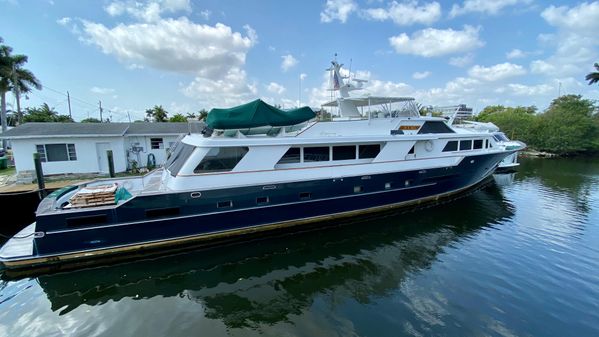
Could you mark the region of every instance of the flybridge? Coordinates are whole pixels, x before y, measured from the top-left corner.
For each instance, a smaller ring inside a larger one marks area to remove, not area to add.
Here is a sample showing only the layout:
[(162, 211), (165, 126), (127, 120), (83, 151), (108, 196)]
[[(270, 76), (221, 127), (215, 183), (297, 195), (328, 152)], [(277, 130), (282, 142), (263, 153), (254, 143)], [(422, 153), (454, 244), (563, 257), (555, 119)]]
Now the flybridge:
[[(367, 82), (366, 80), (354, 79), (350, 79), (341, 75), (340, 70), (343, 65), (332, 60), (332, 66), (329, 68), (332, 86), (329, 91), (339, 93), (339, 97), (323, 104), (322, 108), (337, 108), (337, 111), (330, 111), (332, 114), (336, 112), (339, 117), (353, 118), (390, 117), (419, 117), (419, 112), (414, 98), (408, 97), (394, 97), (376, 96), (364, 95), (366, 96), (351, 97), (348, 92), (363, 89), (363, 83)], [(357, 85), (350, 82), (357, 82)]]

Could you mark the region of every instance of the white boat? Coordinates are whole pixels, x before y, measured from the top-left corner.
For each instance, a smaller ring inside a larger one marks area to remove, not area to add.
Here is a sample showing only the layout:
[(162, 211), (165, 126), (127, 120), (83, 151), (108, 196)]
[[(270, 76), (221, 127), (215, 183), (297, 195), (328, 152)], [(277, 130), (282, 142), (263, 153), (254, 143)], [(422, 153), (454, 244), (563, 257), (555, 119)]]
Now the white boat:
[[(491, 134), (498, 144), (500, 144), (508, 148), (520, 148), (521, 150), (525, 148), (525, 146), (522, 142), (510, 140), (494, 123), (488, 122), (462, 121), (459, 123), (454, 123), (453, 126), (457, 132), (472, 132), (474, 133), (487, 132)], [(515, 170), (520, 165), (518, 161), (518, 151), (517, 151), (505, 157), (499, 164), (496, 171), (499, 173), (504, 172), (510, 172)]]
[(341, 76), (341, 65), (334, 61), (330, 69), (333, 85), (331, 93), (339, 96), (322, 106), (336, 110), (337, 118), (324, 122), (318, 121), (308, 107), (287, 111), (279, 110), (259, 100), (235, 108), (210, 110), (204, 134), (188, 134), (177, 144), (165, 165), (143, 177), (100, 180), (63, 189), (52, 194), (42, 201), (36, 214), (36, 221), (7, 242), (0, 251), (0, 262), (7, 268), (27, 268), (67, 262), (86, 263), (123, 254), (165, 250), (198, 242), (212, 241), (341, 217), (346, 217), (434, 200), (469, 189), (491, 175), (501, 161), (521, 148), (511, 148), (488, 132), (461, 132), (441, 118), (420, 116), (412, 97), (349, 96), (349, 92), (360, 89), (362, 81), (352, 81)]

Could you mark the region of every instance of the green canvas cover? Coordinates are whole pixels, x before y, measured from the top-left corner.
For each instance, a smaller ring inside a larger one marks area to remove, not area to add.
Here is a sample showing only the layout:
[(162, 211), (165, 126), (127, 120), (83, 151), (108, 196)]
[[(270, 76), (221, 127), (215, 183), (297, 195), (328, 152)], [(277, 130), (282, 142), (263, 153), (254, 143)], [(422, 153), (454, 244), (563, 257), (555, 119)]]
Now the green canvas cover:
[(265, 126), (287, 126), (302, 123), (315, 117), (315, 114), (310, 107), (303, 107), (291, 110), (284, 111), (268, 104), (260, 99), (236, 107), (225, 109), (215, 108), (210, 111), (206, 119), (207, 125), (214, 129), (244, 129)]

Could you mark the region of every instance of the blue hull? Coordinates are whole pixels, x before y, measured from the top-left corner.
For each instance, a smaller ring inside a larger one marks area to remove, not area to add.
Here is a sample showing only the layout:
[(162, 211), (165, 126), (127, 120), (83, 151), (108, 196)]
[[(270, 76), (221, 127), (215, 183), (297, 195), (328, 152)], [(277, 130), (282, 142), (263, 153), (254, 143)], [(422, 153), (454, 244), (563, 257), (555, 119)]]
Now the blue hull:
[(36, 237), (34, 243), (35, 250), (32, 259), (37, 259), (39, 265), (62, 261), (59, 257), (76, 255), (81, 252), (107, 252), (113, 255), (134, 246), (146, 248), (158, 243), (179, 243), (217, 236), (225, 236), (281, 227), (339, 216), (345, 216), (409, 204), (462, 190), (479, 182), (492, 173), (505, 154), (501, 153), (466, 157), (458, 166), (424, 170), (311, 181), (271, 185), (266, 188), (262, 185), (209, 191), (201, 191), (201, 197), (192, 198), (190, 191), (185, 193), (139, 196), (114, 209), (88, 211), (67, 215), (58, 213), (37, 218), (36, 231), (45, 233), (44, 237)]

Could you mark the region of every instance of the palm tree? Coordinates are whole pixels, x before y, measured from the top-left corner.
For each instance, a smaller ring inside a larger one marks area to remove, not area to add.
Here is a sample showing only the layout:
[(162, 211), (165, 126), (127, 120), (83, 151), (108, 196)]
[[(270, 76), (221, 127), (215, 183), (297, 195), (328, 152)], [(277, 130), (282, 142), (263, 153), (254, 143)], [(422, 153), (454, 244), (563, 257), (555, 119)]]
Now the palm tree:
[(24, 55), (15, 55), (11, 57), (12, 61), (12, 74), (11, 80), (12, 86), (16, 99), (18, 121), (21, 123), (23, 116), (20, 107), (20, 97), (21, 93), (27, 93), (31, 91), (32, 87), (38, 90), (42, 90), (42, 85), (32, 72), (22, 67), (28, 61), (28, 57)]
[[(9, 79), (10, 75), (10, 54), (12, 50), (10, 47), (2, 44), (3, 40), (0, 36), (0, 121), (2, 125), (2, 132), (4, 133), (7, 129), (6, 106), (6, 94), (10, 89), (10, 83)], [(6, 150), (7, 141), (2, 139), (2, 147)]]
[[(28, 57), (24, 55), (12, 55), (12, 48), (6, 45), (0, 44), (0, 93), (2, 104), (2, 117), (5, 118), (6, 109), (5, 106), (6, 103), (5, 96), (8, 91), (13, 90), (16, 98), (17, 108), (17, 117), (19, 124), (22, 120), (22, 113), (20, 107), (20, 97), (21, 93), (27, 93), (31, 91), (32, 87), (41, 90), (42, 87), (40, 82), (31, 71), (23, 68), (23, 65), (28, 62)], [(0, 38), (0, 43), (4, 41)]]
[(148, 120), (154, 119), (152, 120), (155, 122), (166, 122), (168, 119), (168, 112), (161, 106), (156, 105), (152, 108), (146, 110), (146, 115)]
[(596, 72), (592, 72), (586, 75), (585, 79), (588, 81), (589, 81), (589, 85), (591, 85), (599, 82), (599, 64), (595, 62), (594, 66), (597, 71)]

